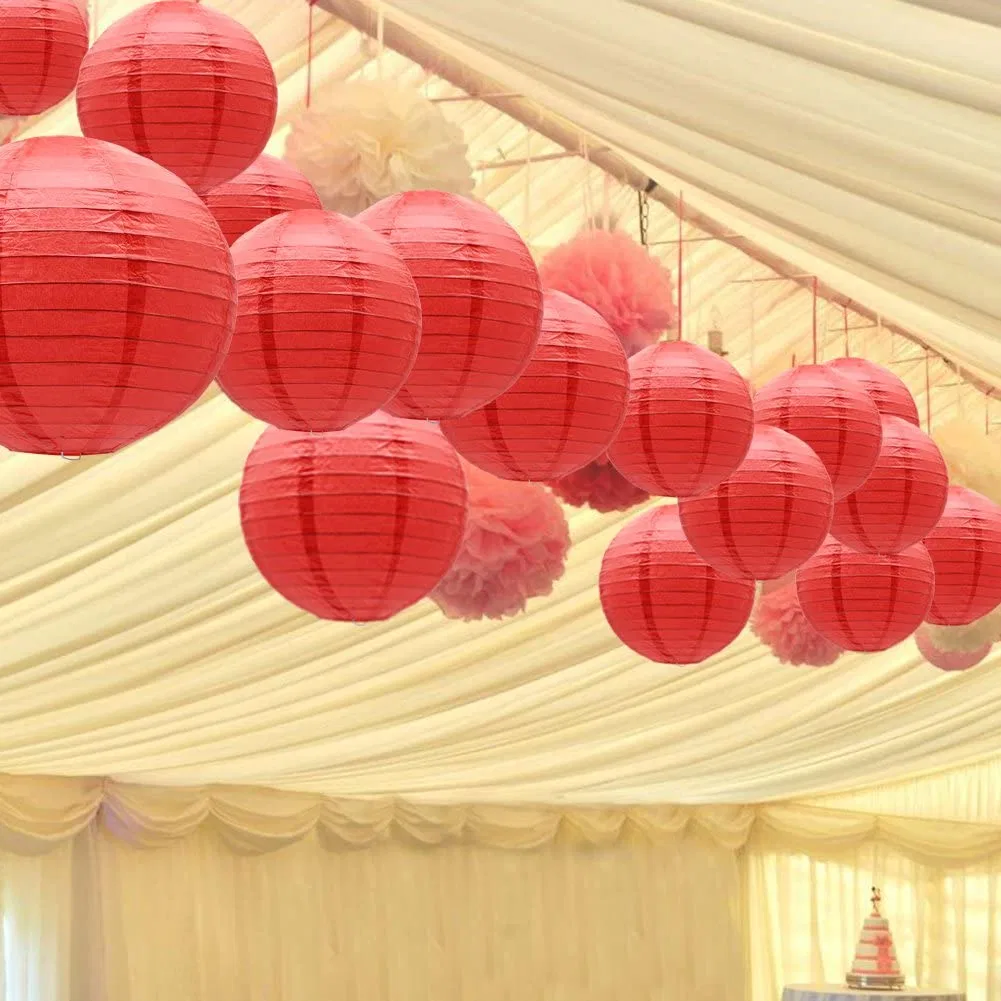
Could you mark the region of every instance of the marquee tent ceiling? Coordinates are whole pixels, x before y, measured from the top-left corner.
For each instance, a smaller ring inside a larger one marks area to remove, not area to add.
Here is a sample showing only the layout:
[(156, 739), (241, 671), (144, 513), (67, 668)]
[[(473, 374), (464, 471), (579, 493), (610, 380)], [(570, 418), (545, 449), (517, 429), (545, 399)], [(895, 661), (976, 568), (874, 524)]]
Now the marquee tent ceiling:
[[(922, 663), (910, 642), (880, 656), (848, 657), (823, 672), (782, 667), (748, 633), (706, 666), (679, 669), (649, 665), (617, 643), (603, 621), (595, 588), (600, 557), (623, 517), (572, 512), (574, 547), (565, 579), (526, 615), (500, 624), (450, 623), (428, 602), (381, 626), (355, 627), (315, 621), (283, 602), (257, 577), (241, 542), (235, 495), (242, 463), (260, 427), (212, 393), (174, 425), (114, 457), (73, 462), (7, 454), (0, 459), (0, 604), (0, 772), (90, 774), (158, 784), (249, 783), (338, 795), (394, 794), (455, 801), (744, 802), (853, 787), (1001, 756), (995, 709), (1001, 657), (965, 677), (945, 677)], [(928, 169), (941, 170), (940, 215), (952, 204), (963, 217), (947, 240), (941, 223), (919, 221), (914, 242), (872, 215), (869, 235), (884, 242), (883, 266), (849, 259), (843, 231), (836, 248), (786, 228), (776, 211), (752, 225), (746, 198), (727, 208), (722, 185), (691, 186), (692, 197), (723, 220), (824, 268), (825, 279), (845, 278), (844, 291), (917, 331), (951, 356), (1000, 381), (996, 295), (983, 270), (1000, 262), (983, 193), (992, 176), (987, 140), (1001, 119), (937, 99), (928, 124)], [(465, 131), (481, 197), (507, 216), (541, 254), (573, 235), (591, 217), (609, 214), (638, 236), (637, 195), (503, 114), (393, 52), (383, 52), (343, 21), (317, 10), (313, 86), (319, 89), (359, 73), (425, 89)], [(686, 336), (699, 338), (717, 321), (737, 367), (760, 380), (811, 354), (812, 296), (725, 243), (685, 227)], [(539, 44), (515, 34), (530, 16), (557, 15), (562, 3), (404, 1), (391, 9), (423, 10), (436, 26), (416, 25), (424, 38), (453, 28), (484, 49), (478, 12), (495, 15), (483, 72), (496, 73), (500, 57), (529, 93), (563, 90), (562, 108), (582, 107), (584, 81), (563, 79), (531, 54), (567, 52), (568, 25), (534, 20)], [(991, 422), (990, 405), (943, 361), (851, 312), (820, 303), (820, 358), (859, 353), (898, 370), (936, 425), (958, 412)], [(258, 35), (275, 63), (281, 87), (280, 118), (271, 151), (280, 154), (291, 117), (301, 108), (306, 86), (307, 6), (289, 1), (277, 18), (272, 0), (214, 0)], [(630, 130), (604, 139), (663, 168), (677, 163), (666, 131), (642, 154), (635, 142), (650, 120), (589, 89), (590, 107), (611, 109)], [(621, 41), (630, 17), (691, 8), (680, 0), (627, 4), (590, 2), (595, 34)], [(679, 223), (661, 205), (650, 204), (649, 245), (674, 266)], [(77, 131), (71, 103), (30, 124), (29, 135)], [(814, 82), (788, 78), (783, 113), (802, 117)], [(779, 0), (701, 4), (741, 18), (779, 10)], [(861, 106), (841, 109), (857, 126), (851, 146), (828, 149), (828, 167), (863, 150)], [(99, 20), (104, 26), (139, 5), (139, 0), (100, 0)], [(888, 16), (941, 17), (913, 5), (878, 0)], [(882, 161), (879, 103), (869, 120), (871, 162)], [(998, 72), (970, 56), (969, 87), (982, 94), (974, 75)], [(604, 134), (582, 113), (587, 142), (602, 143)], [(952, 130), (956, 159), (932, 146)], [(901, 173), (910, 184), (932, 179), (912, 165)], [(900, 120), (928, 109), (921, 103), (897, 107)], [(949, 302), (942, 282), (965, 267)], [(956, 84), (959, 69), (942, 67), (939, 80)], [(761, 130), (758, 145), (789, 149)], [(967, 255), (979, 239), (984, 255), (970, 264)], [(908, 290), (919, 308), (896, 302)]]

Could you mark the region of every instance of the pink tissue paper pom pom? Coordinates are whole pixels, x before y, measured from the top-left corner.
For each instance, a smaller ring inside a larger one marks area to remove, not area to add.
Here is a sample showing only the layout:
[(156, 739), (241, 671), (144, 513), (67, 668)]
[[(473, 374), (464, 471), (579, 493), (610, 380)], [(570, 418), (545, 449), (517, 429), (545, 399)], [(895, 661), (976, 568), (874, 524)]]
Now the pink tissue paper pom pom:
[(469, 496), (465, 537), (454, 564), (430, 596), (448, 618), (470, 621), (486, 618), (499, 619), (524, 611), (528, 599), (550, 594), (554, 584), (563, 574), (570, 541), (569, 528), (561, 506), (544, 486), (533, 483), (503, 480), (464, 462)]
[(824, 667), (834, 663), (843, 651), (816, 631), (804, 615), (796, 590), (794, 579), (785, 578), (786, 583), (779, 587), (763, 589), (752, 614), (751, 627), (755, 635), (771, 649), (780, 662), (798, 666)]
[(557, 496), (566, 503), (576, 507), (588, 506), (601, 513), (621, 512), (626, 511), (648, 500), (650, 495), (625, 479), (603, 455), (598, 459), (558, 480), (551, 483), (550, 487)]
[(669, 270), (643, 247), (624, 233), (599, 229), (587, 229), (565, 244), (552, 250), (541, 262), (539, 270), (544, 286), (568, 294), (596, 310), (618, 335), (628, 356), (659, 340), (662, 334), (675, 325), (676, 317), (672, 278)]
[(962, 671), (974, 667), (985, 659), (992, 649), (992, 644), (988, 643), (973, 651), (949, 650), (944, 650), (936, 646), (927, 627), (922, 625), (916, 632), (915, 639), (919, 652), (928, 663), (937, 668), (944, 671)]

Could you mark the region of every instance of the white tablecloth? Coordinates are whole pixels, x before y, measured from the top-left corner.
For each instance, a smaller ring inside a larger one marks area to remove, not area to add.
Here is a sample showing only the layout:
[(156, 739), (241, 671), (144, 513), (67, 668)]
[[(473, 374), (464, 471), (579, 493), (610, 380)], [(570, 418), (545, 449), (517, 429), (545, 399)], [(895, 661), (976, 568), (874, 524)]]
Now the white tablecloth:
[(906, 986), (900, 990), (886, 991), (852, 989), (843, 984), (826, 985), (796, 985), (786, 986), (783, 991), (782, 1001), (891, 1001), (952, 1001), (966, 1001), (966, 995), (961, 991), (932, 988), (920, 988)]

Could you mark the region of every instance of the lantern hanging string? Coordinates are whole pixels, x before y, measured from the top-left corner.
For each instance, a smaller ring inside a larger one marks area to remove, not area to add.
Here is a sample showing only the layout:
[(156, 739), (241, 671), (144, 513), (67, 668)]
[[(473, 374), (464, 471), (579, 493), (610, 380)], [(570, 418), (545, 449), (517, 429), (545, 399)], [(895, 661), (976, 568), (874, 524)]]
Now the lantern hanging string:
[(684, 293), (683, 282), (684, 278), (683, 271), (684, 243), (683, 235), (685, 214), (684, 194), (682, 190), (678, 198), (678, 230), (676, 278), (677, 292), (677, 311), (678, 341), (683, 340), (683, 307)]
[(610, 174), (604, 172), (603, 176), (602, 197), (602, 226), (604, 230), (611, 231), (611, 189), (612, 179)]
[(842, 308), (843, 314), (844, 353), (845, 357), (850, 357), (851, 355), (850, 347), (849, 328), (848, 315), (847, 306), (843, 304)]
[(756, 372), (755, 367), (756, 333), (756, 307), (755, 298), (757, 282), (752, 280), (749, 285), (750, 292), (749, 297), (749, 358), (748, 375), (749, 381), (753, 384)]
[(308, 12), (307, 43), (306, 86), (305, 105), (307, 109), (311, 106), (312, 92), (312, 68), (314, 52), (314, 9), (316, 0), (307, 0)]
[(926, 433), (931, 434), (932, 413), (931, 396), (930, 367), (931, 351), (926, 347), (925, 352), (925, 412)]
[(531, 198), (532, 190), (533, 157), (532, 142), (532, 131), (526, 129), (524, 177), (523, 237), (526, 244), (531, 251), (533, 239), (532, 202)]
[(815, 275), (812, 280), (812, 358), (813, 364), (817, 364), (818, 360), (818, 280)]
[(384, 40), (385, 28), (385, 17), (384, 6), (382, 0), (378, 0), (376, 14), (376, 32), (377, 46), (376, 63), (377, 77), (379, 81), (383, 81), (384, 69), (384, 56), (385, 44)]

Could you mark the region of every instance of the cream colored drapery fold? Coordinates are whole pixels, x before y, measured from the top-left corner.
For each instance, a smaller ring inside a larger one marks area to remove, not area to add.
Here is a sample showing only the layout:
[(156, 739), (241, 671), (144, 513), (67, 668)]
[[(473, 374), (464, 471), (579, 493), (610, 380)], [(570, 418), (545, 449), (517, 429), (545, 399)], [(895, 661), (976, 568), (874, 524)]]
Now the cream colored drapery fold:
[(996, 377), (1001, 371), (1001, 296), (995, 279), (1001, 268), (1001, 103), (999, 99), (1001, 27), (962, 17), (962, 2), (952, 3), (953, 14), (899, 0), (843, 0), (809, 3), (787, 0), (532, 0), (514, 4), (503, 0), (389, 0), (382, 9), (426, 40), (650, 167), (654, 179), (685, 190), (685, 198), (885, 315), (919, 328), (936, 348)]

